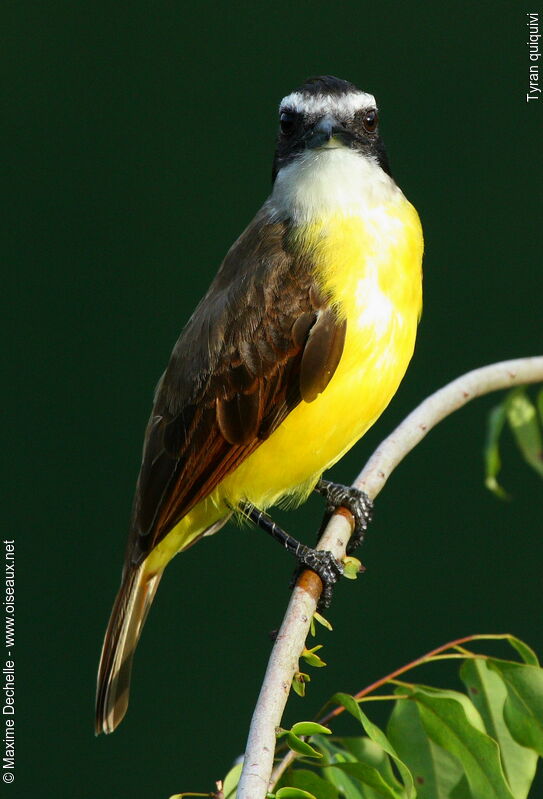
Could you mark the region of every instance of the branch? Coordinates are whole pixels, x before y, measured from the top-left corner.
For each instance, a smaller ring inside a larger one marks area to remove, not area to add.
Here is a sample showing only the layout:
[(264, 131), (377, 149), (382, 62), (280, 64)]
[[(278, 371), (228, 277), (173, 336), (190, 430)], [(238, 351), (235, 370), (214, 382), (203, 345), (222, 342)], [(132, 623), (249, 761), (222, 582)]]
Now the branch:
[[(298, 663), (322, 589), (320, 578), (312, 571), (304, 571), (298, 580), (272, 651), (250, 727), (243, 768), (237, 792), (237, 799), (263, 799), (269, 790), (276, 740), (275, 730), (280, 724), (294, 674), (298, 669)], [(519, 385), (543, 381), (543, 356), (539, 356), (501, 362), (474, 370), (458, 378), (424, 400), (378, 447), (354, 482), (354, 486), (363, 490), (373, 499), (379, 494), (394, 469), (437, 423), (475, 398), (494, 391)], [(343, 559), (352, 528), (352, 518), (340, 512), (333, 515), (316, 548), (331, 551), (337, 559)]]

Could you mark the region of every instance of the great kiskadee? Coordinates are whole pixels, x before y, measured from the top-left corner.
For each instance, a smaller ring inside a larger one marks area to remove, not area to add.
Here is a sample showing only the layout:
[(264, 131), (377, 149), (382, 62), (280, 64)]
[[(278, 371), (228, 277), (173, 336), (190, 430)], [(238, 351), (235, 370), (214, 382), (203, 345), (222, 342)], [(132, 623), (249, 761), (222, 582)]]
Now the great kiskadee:
[(370, 511), (366, 498), (320, 478), (374, 423), (396, 392), (413, 352), (422, 299), (421, 268), (423, 245), (419, 216), (393, 180), (380, 134), (375, 98), (346, 81), (326, 76), (310, 79), (281, 101), (271, 195), (227, 254), (208, 291), (181, 333), (157, 388), (146, 432), (122, 580), (105, 636), (97, 681), (96, 732), (112, 732), (126, 713), (133, 654), (162, 573), (173, 556), (221, 528), (232, 514), (242, 515), (269, 531), (297, 556), (302, 566), (315, 569), (328, 589), (342, 570), (330, 555), (299, 544), (273, 523), (263, 511), (283, 499), (297, 505), (315, 489), (326, 496), (329, 508), (344, 505), (352, 510), (356, 521), (353, 545), (361, 538)]

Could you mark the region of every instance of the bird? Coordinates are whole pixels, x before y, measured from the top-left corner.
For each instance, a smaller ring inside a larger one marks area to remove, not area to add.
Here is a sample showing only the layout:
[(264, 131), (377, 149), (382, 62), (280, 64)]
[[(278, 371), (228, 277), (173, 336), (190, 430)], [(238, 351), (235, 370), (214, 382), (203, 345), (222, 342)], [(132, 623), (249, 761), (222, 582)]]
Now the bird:
[(280, 101), (271, 193), (249, 225), (229, 249), (208, 290), (183, 329), (155, 391), (151, 414), (145, 433), (141, 467), (137, 481), (122, 577), (103, 643), (97, 679), (95, 733), (112, 733), (127, 712), (133, 654), (165, 567), (172, 558), (206, 536), (216, 533), (234, 515), (267, 531), (297, 557), (301, 568), (312, 568), (321, 577), (327, 599), (344, 566), (330, 555), (303, 545), (275, 524), (266, 511), (277, 503), (300, 504), (315, 490), (325, 497), (328, 512), (341, 505), (351, 510), (356, 523), (348, 551), (352, 551), (362, 538), (371, 514), (371, 501), (361, 492), (325, 480), (321, 475), (342, 457), (379, 417), (397, 390), (413, 354), (422, 304), (423, 235), (419, 215), (393, 179), (380, 131), (379, 114), (374, 96), (335, 76), (311, 77)]

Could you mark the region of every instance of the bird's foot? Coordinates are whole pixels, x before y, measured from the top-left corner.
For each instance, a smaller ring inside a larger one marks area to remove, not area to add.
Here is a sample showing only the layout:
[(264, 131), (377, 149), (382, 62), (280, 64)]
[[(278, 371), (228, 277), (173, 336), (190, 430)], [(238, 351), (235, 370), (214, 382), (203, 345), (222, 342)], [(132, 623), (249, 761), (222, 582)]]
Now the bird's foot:
[(351, 514), (354, 520), (354, 530), (348, 542), (346, 550), (349, 556), (362, 542), (368, 526), (372, 518), (373, 503), (366, 493), (356, 488), (334, 483), (321, 478), (314, 489), (326, 499), (328, 515), (334, 512), (341, 507), (347, 509)]
[(342, 563), (336, 559), (330, 551), (324, 550), (316, 550), (301, 544), (299, 549), (295, 554), (299, 562), (299, 567), (294, 576), (294, 581), (296, 581), (301, 571), (306, 568), (316, 573), (322, 581), (323, 589), (318, 605), (319, 609), (325, 609), (330, 606), (332, 599), (334, 586), (338, 580), (344, 573), (344, 567)]
[(305, 569), (309, 569), (315, 572), (321, 580), (323, 585), (323, 590), (319, 603), (319, 608), (326, 608), (330, 605), (335, 584), (344, 572), (344, 565), (335, 558), (331, 552), (323, 550), (315, 550), (301, 543), (288, 534), (274, 522), (269, 515), (246, 503), (240, 507), (241, 512), (256, 525), (268, 533), (290, 552), (295, 556), (299, 564), (294, 576), (292, 586), (294, 585), (301, 572)]

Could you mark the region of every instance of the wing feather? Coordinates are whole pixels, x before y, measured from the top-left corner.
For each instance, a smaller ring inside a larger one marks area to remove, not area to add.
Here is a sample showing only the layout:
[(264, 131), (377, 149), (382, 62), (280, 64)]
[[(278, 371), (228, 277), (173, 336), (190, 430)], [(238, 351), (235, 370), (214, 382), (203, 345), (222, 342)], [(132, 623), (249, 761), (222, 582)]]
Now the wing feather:
[(142, 464), (136, 490), (131, 530), (125, 567), (135, 569), (147, 555), (196, 504), (210, 494), (223, 479), (242, 463), (277, 427), (301, 401), (311, 402), (326, 388), (341, 358), (346, 324), (327, 303), (315, 285), (313, 265), (308, 257), (295, 252), (289, 243), (289, 222), (270, 222), (264, 209), (229, 251), (211, 287), (182, 332), (155, 395), (153, 410), (146, 432)]

